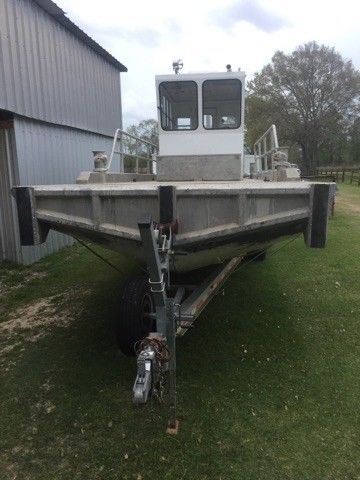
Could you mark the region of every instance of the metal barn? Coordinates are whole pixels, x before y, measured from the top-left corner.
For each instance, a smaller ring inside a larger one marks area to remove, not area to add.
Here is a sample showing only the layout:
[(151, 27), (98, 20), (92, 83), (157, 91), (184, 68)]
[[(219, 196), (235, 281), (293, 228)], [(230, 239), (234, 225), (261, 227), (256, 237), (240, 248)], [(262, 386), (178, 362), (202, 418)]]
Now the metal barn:
[(120, 72), (127, 72), (126, 68), (66, 17), (63, 11), (51, 0), (0, 0), (0, 261), (10, 261), (27, 264), (34, 262), (43, 256), (71, 243), (71, 238), (55, 232), (50, 235), (45, 245), (33, 247), (20, 246), (16, 207), (10, 189), (15, 185), (65, 183), (72, 183), (80, 170), (88, 170), (91, 163), (91, 150), (110, 150), (115, 129), (122, 126)]

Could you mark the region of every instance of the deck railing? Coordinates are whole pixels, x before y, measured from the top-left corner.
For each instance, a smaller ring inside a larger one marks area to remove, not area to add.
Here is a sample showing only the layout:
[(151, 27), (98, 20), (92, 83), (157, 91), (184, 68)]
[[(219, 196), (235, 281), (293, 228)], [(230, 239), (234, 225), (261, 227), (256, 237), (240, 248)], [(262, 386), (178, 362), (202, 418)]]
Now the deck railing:
[(276, 127), (274, 124), (254, 143), (254, 149), (255, 163), (257, 167), (264, 171), (274, 169), (273, 160), (274, 155), (279, 149)]
[[(108, 162), (105, 168), (105, 172), (109, 170), (112, 164), (115, 155), (119, 155), (120, 161), (120, 173), (125, 173), (125, 163), (132, 163), (133, 171), (130, 166), (130, 170), (133, 173), (156, 173), (156, 159), (158, 151), (158, 146), (149, 141), (131, 134), (118, 128), (115, 132), (112, 148)], [(117, 145), (119, 142), (119, 150), (117, 150)]]

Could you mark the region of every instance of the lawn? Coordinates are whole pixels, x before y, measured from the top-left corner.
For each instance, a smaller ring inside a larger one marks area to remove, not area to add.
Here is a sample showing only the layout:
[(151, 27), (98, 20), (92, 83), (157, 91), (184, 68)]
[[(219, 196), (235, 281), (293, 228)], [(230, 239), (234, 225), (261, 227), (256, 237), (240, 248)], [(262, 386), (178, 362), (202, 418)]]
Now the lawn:
[(120, 291), (125, 278), (137, 272), (137, 266), (114, 258), (110, 252), (104, 253), (121, 271), (111, 269), (81, 246), (74, 246), (47, 258), (29, 268), (3, 266), (0, 270), (0, 388), (0, 478), (6, 480), (101, 480), (135, 479), (218, 480), (354, 480), (360, 478), (360, 187), (341, 185), (334, 218), (330, 221), (328, 244), (325, 250), (305, 249), (302, 237), (269, 256), (265, 262), (254, 262), (236, 271), (225, 287), (224, 295), (217, 296), (189, 334), (178, 341), (178, 387), (180, 430), (177, 436), (165, 435), (167, 407), (154, 402), (141, 409), (132, 406), (131, 389), (135, 374), (135, 362), (118, 352), (112, 333), (112, 323), (117, 320)]

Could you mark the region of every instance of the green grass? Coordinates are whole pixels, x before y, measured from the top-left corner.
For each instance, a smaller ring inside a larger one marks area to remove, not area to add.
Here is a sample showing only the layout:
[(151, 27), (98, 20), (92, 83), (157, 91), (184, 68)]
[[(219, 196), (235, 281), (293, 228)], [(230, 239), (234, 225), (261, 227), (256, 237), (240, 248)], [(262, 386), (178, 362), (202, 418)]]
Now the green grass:
[[(28, 268), (3, 267), (0, 271), (0, 312), (5, 326), (18, 317), (26, 324), (14, 326), (13, 331), (1, 330), (0, 423), (0, 478), (42, 480), (106, 479), (247, 480), (323, 480), (360, 479), (360, 413), (360, 241), (360, 187), (342, 185), (336, 215), (331, 221), (327, 248), (323, 250), (306, 249), (300, 238), (262, 263), (254, 262), (236, 272), (226, 286), (224, 294), (216, 297), (191, 332), (178, 341), (178, 386), (180, 430), (176, 437), (164, 434), (168, 407), (153, 402), (139, 410), (131, 404), (131, 389), (135, 373), (135, 362), (118, 353), (111, 331), (111, 323), (116, 320), (121, 286), (125, 278), (137, 270), (130, 262), (116, 263), (123, 273), (112, 270), (81, 247), (69, 248)], [(40, 318), (42, 324), (33, 326), (32, 318)]]

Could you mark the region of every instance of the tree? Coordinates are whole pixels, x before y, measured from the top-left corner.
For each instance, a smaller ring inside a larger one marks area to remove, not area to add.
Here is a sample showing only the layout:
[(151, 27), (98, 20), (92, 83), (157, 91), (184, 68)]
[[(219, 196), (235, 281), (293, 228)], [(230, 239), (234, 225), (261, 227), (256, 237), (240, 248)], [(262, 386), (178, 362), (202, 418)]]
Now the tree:
[[(127, 133), (145, 140), (154, 144), (158, 147), (158, 122), (153, 119), (146, 119), (148, 120), (143, 120), (136, 124), (130, 126), (126, 129)], [(135, 142), (128, 139), (124, 143), (132, 150), (136, 149)], [(139, 143), (138, 148), (142, 149)]]
[(146, 173), (148, 169), (149, 164), (148, 160), (155, 149), (158, 149), (158, 122), (153, 119), (141, 120), (138, 124), (131, 125), (126, 130), (126, 132), (133, 136), (154, 144), (155, 147), (141, 142), (132, 137), (126, 136), (123, 137), (123, 143), (124, 163), (125, 171), (129, 171), (131, 172), (136, 171), (136, 159), (134, 156), (138, 157), (139, 172)]
[(352, 161), (358, 165), (360, 165), (360, 118), (357, 118), (354, 122), (351, 130), (350, 137), (350, 144)]
[(248, 84), (247, 118), (256, 125), (247, 124), (248, 141), (253, 142), (272, 122), (277, 125), (280, 138), (291, 144), (297, 144), (301, 149), (303, 170), (307, 173), (312, 172), (319, 160), (320, 150), (334, 150), (348, 134), (355, 117), (359, 113), (360, 87), (360, 75), (349, 60), (345, 60), (334, 49), (323, 45), (319, 46), (316, 42), (310, 42), (296, 48), (291, 54), (287, 55), (280, 51), (275, 53), (270, 64), (266, 65)]

